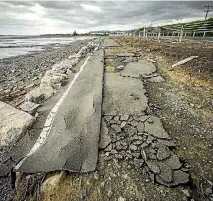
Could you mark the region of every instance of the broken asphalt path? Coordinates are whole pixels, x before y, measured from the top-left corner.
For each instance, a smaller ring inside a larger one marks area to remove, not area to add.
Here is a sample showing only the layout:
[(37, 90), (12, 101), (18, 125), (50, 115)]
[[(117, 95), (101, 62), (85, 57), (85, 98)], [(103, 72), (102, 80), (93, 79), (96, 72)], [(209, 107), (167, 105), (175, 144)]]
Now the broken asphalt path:
[(104, 67), (102, 62), (103, 58), (103, 51), (100, 50), (90, 57), (86, 65), (79, 71), (79, 75), (73, 84), (68, 93), (59, 107), (58, 112), (56, 108), (56, 114), (49, 132), (45, 140), (42, 141), (41, 136), (40, 137), (28, 156), (19, 163), (17, 167), (17, 171), (29, 173), (42, 172), (48, 172), (58, 170), (68, 170), (74, 172), (86, 172), (95, 170), (98, 157), (98, 144), (99, 140), (101, 116), (102, 94), (103, 72)]
[[(189, 175), (188, 170), (180, 160), (178, 156), (173, 153), (172, 148), (176, 146), (168, 134), (164, 129), (160, 119), (152, 113), (148, 103), (149, 102), (144, 84), (146, 82), (153, 82), (153, 78), (160, 77), (156, 72), (156, 67), (145, 58), (139, 57), (132, 59), (132, 54), (121, 53), (124, 58), (130, 61), (125, 65), (123, 70), (116, 69), (117, 66), (112, 66), (114, 71), (104, 73), (103, 52), (102, 50), (95, 53), (90, 59), (85, 61), (85, 65), (82, 66), (71, 83), (67, 95), (61, 103), (56, 105), (60, 109), (54, 109), (55, 105), (50, 113), (54, 117), (51, 126), (48, 125), (44, 128), (37, 142), (26, 157), (15, 167), (17, 171), (29, 173), (42, 172), (49, 172), (57, 170), (67, 170), (73, 172), (86, 172), (95, 170), (97, 164), (99, 139), (101, 135), (100, 147), (106, 153), (105, 156), (120, 160), (124, 159), (134, 163), (141, 168), (146, 170), (150, 176), (150, 179), (166, 186), (176, 186), (180, 184), (186, 184), (189, 180)], [(105, 54), (117, 51), (115, 43), (112, 39), (104, 39)], [(102, 105), (102, 89), (103, 91), (103, 108)], [(51, 131), (45, 130), (49, 126)], [(104, 91), (103, 88), (103, 76), (104, 78)], [(101, 114), (101, 109), (103, 112), (103, 117)], [(49, 122), (48, 117), (46, 122)]]
[(117, 47), (120, 45), (112, 39), (108, 39), (108, 38), (104, 40), (103, 46), (106, 47)]
[[(104, 150), (106, 159), (104, 160), (115, 159), (120, 160), (124, 159), (131, 162), (133, 161), (136, 168), (140, 167), (145, 169), (149, 175), (151, 180), (169, 187), (187, 183), (189, 180), (189, 174), (180, 160), (178, 156), (173, 153), (172, 148), (176, 146), (168, 134), (164, 129), (160, 119), (156, 116), (153, 113), (149, 107), (147, 94), (144, 83), (147, 82), (163, 82), (164, 80), (156, 71), (156, 66), (145, 58), (141, 57), (133, 58), (133, 55), (127, 52), (122, 52), (113, 56), (111, 53), (119, 51), (119, 49), (110, 45), (105, 50), (105, 55), (107, 59), (107, 53), (111, 55), (112, 62), (110, 67), (115, 70), (108, 71), (106, 70), (104, 76), (103, 114), (101, 138), (100, 148)], [(121, 62), (117, 65), (121, 65), (125, 66), (122, 70), (118, 69), (113, 60), (117, 58), (117, 56), (123, 56), (122, 60), (134, 61), (126, 64)]]

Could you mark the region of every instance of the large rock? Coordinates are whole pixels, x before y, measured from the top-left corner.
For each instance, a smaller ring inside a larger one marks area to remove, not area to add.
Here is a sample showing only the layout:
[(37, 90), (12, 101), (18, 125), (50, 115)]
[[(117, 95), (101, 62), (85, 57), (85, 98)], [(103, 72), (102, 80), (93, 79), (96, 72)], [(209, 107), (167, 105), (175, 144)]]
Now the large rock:
[(83, 46), (78, 53), (80, 55), (83, 57), (85, 57), (88, 52), (89, 48), (87, 46)]
[(17, 109), (3, 102), (0, 102), (0, 147), (4, 146), (8, 146), (11, 144), (16, 142), (21, 135), (23, 133), (27, 130), (26, 129), (32, 125), (35, 119), (29, 114), (20, 110)]
[(55, 72), (51, 70), (50, 70), (46, 71), (46, 72), (44, 76), (41, 80), (40, 86), (43, 87), (47, 87), (49, 86), (54, 88), (57, 84), (60, 84), (62, 80), (67, 79), (67, 75), (65, 74)]
[(67, 70), (68, 69), (72, 68), (73, 67), (73, 63), (68, 59), (66, 59), (57, 64), (54, 64), (52, 67), (52, 71), (55, 72), (64, 74)]
[(81, 59), (81, 55), (77, 54), (72, 54), (74, 55), (71, 55), (67, 58), (71, 60), (77, 59), (80, 60)]
[(34, 103), (30, 101), (25, 101), (21, 106), (20, 104), (20, 109), (30, 114), (35, 114), (35, 113), (40, 105), (41, 104)]
[(49, 99), (56, 91), (57, 90), (55, 90), (50, 86), (46, 86), (48, 87), (39, 87), (32, 90), (26, 94), (25, 99), (26, 101), (30, 101), (36, 103), (41, 103), (45, 100)]

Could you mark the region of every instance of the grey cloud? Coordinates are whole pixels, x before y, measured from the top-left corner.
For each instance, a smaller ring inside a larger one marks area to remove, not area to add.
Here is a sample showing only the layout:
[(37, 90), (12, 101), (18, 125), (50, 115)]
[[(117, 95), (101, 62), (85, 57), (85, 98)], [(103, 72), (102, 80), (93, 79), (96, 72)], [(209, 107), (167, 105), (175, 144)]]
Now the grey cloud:
[[(20, 32), (23, 31), (18, 27), (24, 27), (23, 30), (28, 33), (40, 34), (49, 32), (56, 31), (60, 33), (65, 31), (68, 32), (75, 30), (82, 32), (101, 29), (116, 29), (116, 27), (127, 29), (136, 28), (149, 25), (151, 22), (153, 25), (161, 23), (168, 23), (181, 18), (191, 20), (204, 18), (204, 4), (211, 4), (211, 2), (198, 1), (190, 2), (164, 1), (166, 2), (158, 1), (154, 2), (142, 1), (66, 1), (33, 1), (29, 2), (23, 1), (6, 1), (4, 2), (0, 2), (0, 26), (2, 27), (0, 30), (0, 34), (6, 34), (10, 33), (25, 34)], [(82, 4), (91, 5), (100, 7), (101, 11), (85, 9), (80, 5)], [(39, 10), (35, 10), (37, 4)], [(213, 16), (211, 12), (209, 16)], [(41, 29), (43, 25), (45, 29)], [(27, 16), (25, 20), (25, 15)]]

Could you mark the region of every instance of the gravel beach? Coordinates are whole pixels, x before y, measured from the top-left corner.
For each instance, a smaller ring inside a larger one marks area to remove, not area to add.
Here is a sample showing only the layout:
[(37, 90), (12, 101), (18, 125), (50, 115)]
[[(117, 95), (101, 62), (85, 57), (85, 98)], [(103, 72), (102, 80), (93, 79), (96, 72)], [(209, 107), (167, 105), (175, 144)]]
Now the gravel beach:
[(32, 52), (27, 54), (8, 58), (0, 59), (0, 100), (11, 104), (16, 106), (17, 103), (21, 96), (25, 94), (27, 90), (32, 88), (40, 83), (40, 80), (43, 76), (46, 71), (50, 69), (53, 64), (57, 63), (71, 55), (79, 51), (80, 48), (86, 43), (92, 39), (86, 39), (82, 40), (76, 41), (71, 44), (67, 45), (60, 45), (60, 48), (55, 49), (49, 45), (46, 49), (42, 51)]

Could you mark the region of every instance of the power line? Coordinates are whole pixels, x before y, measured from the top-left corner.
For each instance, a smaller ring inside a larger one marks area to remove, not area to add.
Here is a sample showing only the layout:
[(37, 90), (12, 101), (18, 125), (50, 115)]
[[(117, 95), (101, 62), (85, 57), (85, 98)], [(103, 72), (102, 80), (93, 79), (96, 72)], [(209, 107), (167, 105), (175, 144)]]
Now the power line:
[(207, 9), (203, 12), (206, 12), (205, 19), (206, 20), (209, 12), (213, 11), (209, 9), (212, 7), (213, 7), (213, 6), (212, 6), (208, 4), (208, 5), (203, 6)]

